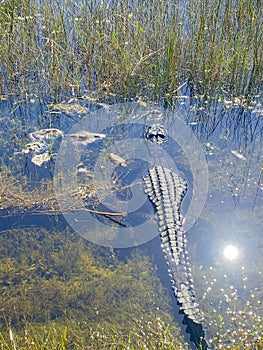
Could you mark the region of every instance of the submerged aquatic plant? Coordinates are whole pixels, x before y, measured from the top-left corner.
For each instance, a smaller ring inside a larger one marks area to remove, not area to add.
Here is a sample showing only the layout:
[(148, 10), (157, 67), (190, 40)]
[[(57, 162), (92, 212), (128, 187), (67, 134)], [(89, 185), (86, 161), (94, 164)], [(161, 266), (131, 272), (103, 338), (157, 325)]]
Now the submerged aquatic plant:
[[(75, 344), (89, 349), (100, 349), (111, 344), (117, 347), (123, 344), (129, 344), (135, 348), (140, 348), (138, 344), (157, 344), (168, 340), (173, 344), (183, 344), (180, 334), (180, 330), (173, 324), (167, 330), (165, 324), (172, 323), (172, 318), (169, 314), (169, 302), (150, 262), (139, 250), (135, 250), (131, 256), (124, 261), (110, 249), (96, 246), (89, 243), (67, 230), (60, 232), (56, 230), (49, 231), (36, 229), (29, 231), (16, 230), (2, 232), (0, 249), (1, 261), (0, 275), (1, 291), (1, 300), (0, 321), (2, 330), (6, 329), (6, 325), (12, 324), (12, 342), (17, 344), (17, 349), (31, 339), (37, 345), (45, 342), (50, 345), (52, 341), (69, 346)], [(8, 332), (3, 331), (0, 340), (0, 345), (6, 350), (5, 343), (9, 343)], [(65, 327), (68, 328), (65, 336)]]

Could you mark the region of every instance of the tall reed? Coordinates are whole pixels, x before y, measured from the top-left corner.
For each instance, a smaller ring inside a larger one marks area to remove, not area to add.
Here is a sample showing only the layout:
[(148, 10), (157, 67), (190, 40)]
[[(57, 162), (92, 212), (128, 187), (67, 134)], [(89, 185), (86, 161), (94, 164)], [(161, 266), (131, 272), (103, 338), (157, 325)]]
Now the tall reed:
[(7, 0), (0, 3), (0, 36), (1, 94), (37, 95), (41, 99), (52, 101), (60, 101), (69, 96), (92, 92), (101, 98), (116, 98), (141, 96), (156, 100), (163, 99), (173, 100), (186, 84), (191, 88), (191, 92), (211, 96), (222, 95), (235, 96), (256, 94), (262, 87), (263, 49), (262, 26), (262, 3), (258, 0), (198, 0), (194, 2), (186, 0), (178, 1), (151, 0), (143, 1), (105, 1), (72, 0), (50, 1)]

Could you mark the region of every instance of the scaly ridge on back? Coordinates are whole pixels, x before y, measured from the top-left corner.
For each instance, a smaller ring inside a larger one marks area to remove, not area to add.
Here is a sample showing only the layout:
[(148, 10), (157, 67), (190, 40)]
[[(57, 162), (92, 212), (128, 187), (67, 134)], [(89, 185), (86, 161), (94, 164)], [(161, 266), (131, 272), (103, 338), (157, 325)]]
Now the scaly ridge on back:
[(160, 166), (156, 166), (149, 170), (149, 174), (144, 178), (145, 184), (145, 191), (156, 208), (157, 212), (159, 228), (162, 244), (162, 248), (166, 257), (173, 289), (182, 310), (192, 321), (198, 324), (202, 322), (203, 318), (200, 312), (198, 303), (195, 300), (195, 295), (186, 246), (186, 240), (185, 233), (182, 226), (184, 218), (181, 212), (181, 203), (187, 191), (187, 182), (171, 169)]

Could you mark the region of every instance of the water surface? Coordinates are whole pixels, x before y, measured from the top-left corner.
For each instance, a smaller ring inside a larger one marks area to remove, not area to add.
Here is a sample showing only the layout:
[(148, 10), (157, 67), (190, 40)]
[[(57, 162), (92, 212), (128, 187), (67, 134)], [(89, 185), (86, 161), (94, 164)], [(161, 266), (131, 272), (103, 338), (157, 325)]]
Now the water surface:
[[(262, 330), (263, 264), (262, 260), (263, 196), (262, 105), (256, 101), (251, 107), (244, 107), (239, 103), (225, 101), (221, 103), (206, 105), (203, 101), (182, 96), (174, 113), (180, 116), (188, 128), (192, 130), (202, 148), (208, 167), (208, 190), (202, 210), (194, 225), (187, 231), (189, 257), (192, 265), (194, 283), (199, 304), (204, 313), (204, 323), (209, 338), (217, 337), (221, 341), (231, 343), (233, 335), (241, 330), (245, 340), (249, 332), (253, 338), (260, 337)], [(19, 234), (19, 227), (42, 226), (43, 230), (42, 239), (38, 234), (34, 237), (37, 247), (47, 234), (51, 241), (50, 228), (65, 229), (69, 225), (60, 213), (43, 216), (44, 212), (36, 219), (34, 201), (27, 201), (20, 214), (20, 196), (16, 189), (23, 184), (24, 191), (34, 191), (54, 177), (55, 166), (61, 142), (58, 138), (52, 145), (53, 158), (39, 167), (31, 162), (32, 154), (24, 154), (20, 152), (28, 141), (29, 132), (45, 128), (60, 128), (66, 135), (83, 116), (90, 118), (86, 110), (81, 114), (71, 110), (51, 109), (33, 100), (29, 103), (14, 104), (7, 101), (1, 101), (1, 175), (8, 189), (5, 193), (7, 200), (2, 193), (1, 224), (3, 229), (1, 240), (7, 240), (10, 245), (1, 244), (2, 248), (1, 258), (5, 264), (7, 257), (19, 261), (23, 271), (23, 256), (12, 254), (12, 236), (15, 244)], [(105, 127), (100, 131), (106, 134), (111, 141), (99, 140), (87, 146), (86, 151), (79, 160), (79, 167), (86, 169), (88, 173), (78, 175), (80, 185), (90, 180), (90, 169), (94, 171), (95, 163), (101, 171), (100, 180), (105, 176), (117, 180), (122, 187), (135, 180), (140, 182), (138, 189), (143, 193), (143, 184), (139, 181), (145, 174), (150, 162), (149, 158), (143, 160), (130, 148), (121, 147), (121, 141), (131, 138), (133, 143), (144, 142), (144, 124), (133, 123), (127, 127)], [(137, 261), (149, 257), (154, 267), (154, 255), (159, 253), (157, 248), (159, 243), (157, 222), (153, 219), (147, 219), (154, 214), (151, 204), (145, 199), (144, 207), (138, 206), (130, 217), (115, 221), (102, 217), (100, 220), (105, 227), (105, 233), (112, 227), (128, 226), (132, 229), (144, 223), (149, 223), (148, 232), (157, 232), (138, 244), (142, 243)], [(189, 193), (183, 209), (186, 213), (195, 194), (195, 181), (188, 160), (180, 146), (171, 139), (163, 147), (164, 152), (171, 156), (171, 162), (189, 183)], [(45, 263), (38, 264), (38, 258), (34, 258), (32, 265), (37, 272), (31, 280), (22, 278), (14, 281), (11, 270), (4, 280), (4, 295), (12, 286), (31, 285), (52, 278), (49, 272), (43, 272), (44, 264), (51, 266), (57, 263), (49, 256)], [(119, 190), (110, 195), (112, 189), (104, 185), (96, 199), (105, 199), (105, 187), (110, 196), (107, 202), (111, 209), (114, 198), (123, 203), (131, 201), (135, 195), (129, 188)], [(159, 297), (158, 307), (172, 314), (173, 310), (165, 305), (167, 298), (156, 290), (155, 277), (147, 279), (149, 289), (157, 299), (148, 305), (148, 309), (157, 309), (155, 304)], [(105, 255), (120, 256), (119, 264), (137, 248), (131, 248), (122, 251), (93, 246), (102, 265)], [(128, 161), (128, 166), (124, 167), (111, 163), (105, 156), (105, 149), (118, 153)], [(80, 105), (76, 100), (76, 104), (93, 111), (103, 107), (82, 100)], [(21, 243), (30, 256), (32, 247), (27, 245), (29, 241), (21, 233)], [(67, 260), (60, 257), (60, 271), (62, 275), (67, 273)], [(77, 311), (76, 304), (69, 303), (63, 307), (65, 312)], [(163, 266), (159, 266), (153, 274), (162, 281)], [(54, 250), (62, 248), (61, 244), (68, 244), (59, 238), (58, 243), (50, 243)], [(137, 296), (133, 295), (134, 302), (128, 292), (131, 308), (136, 307)], [(151, 122), (168, 123), (157, 116), (152, 117)], [(93, 132), (98, 132), (99, 121), (94, 120), (89, 124), (95, 126)], [(76, 278), (81, 281), (85, 269), (81, 267)], [(104, 281), (99, 278), (96, 287), (103, 290)], [(112, 300), (112, 309), (120, 296), (116, 285), (116, 301)], [(6, 230), (18, 229), (6, 238)], [(54, 318), (61, 316), (61, 310), (50, 315)], [(126, 271), (121, 278), (134, 278)], [(85, 303), (81, 297), (74, 299), (76, 303)], [(68, 255), (73, 259), (77, 251), (73, 251)], [(94, 206), (98, 209), (103, 210), (109, 207)], [(91, 303), (97, 304), (99, 299), (94, 298)], [(87, 309), (87, 319), (93, 311)], [(107, 270), (108, 256), (104, 263)], [(173, 121), (169, 120), (170, 126), (173, 129)], [(104, 307), (100, 305), (100, 316)], [(48, 300), (52, 306), (52, 296)], [(165, 287), (169, 289), (167, 279)], [(115, 207), (116, 211), (124, 208)], [(7, 283), (8, 277), (13, 281)], [(158, 157), (153, 161), (158, 162)], [(54, 304), (58, 301), (54, 298)]]

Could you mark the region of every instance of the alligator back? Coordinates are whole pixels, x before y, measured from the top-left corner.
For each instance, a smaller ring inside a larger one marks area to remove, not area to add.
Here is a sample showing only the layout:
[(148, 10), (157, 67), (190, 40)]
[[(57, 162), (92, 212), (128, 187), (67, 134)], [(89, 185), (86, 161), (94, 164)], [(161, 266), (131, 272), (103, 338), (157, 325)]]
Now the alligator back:
[(154, 205), (157, 211), (159, 229), (162, 244), (162, 248), (166, 257), (173, 290), (181, 310), (184, 315), (184, 322), (187, 326), (187, 332), (191, 334), (191, 340), (195, 343), (198, 348), (204, 349), (208, 348), (207, 344), (204, 339), (204, 333), (202, 325), (203, 316), (200, 312), (198, 304), (195, 299), (195, 294), (189, 261), (186, 248), (186, 237), (182, 225), (184, 219), (181, 212), (181, 203), (187, 191), (187, 182), (171, 169), (160, 166), (156, 166), (148, 171), (148, 175), (144, 178), (145, 186), (145, 191)]

